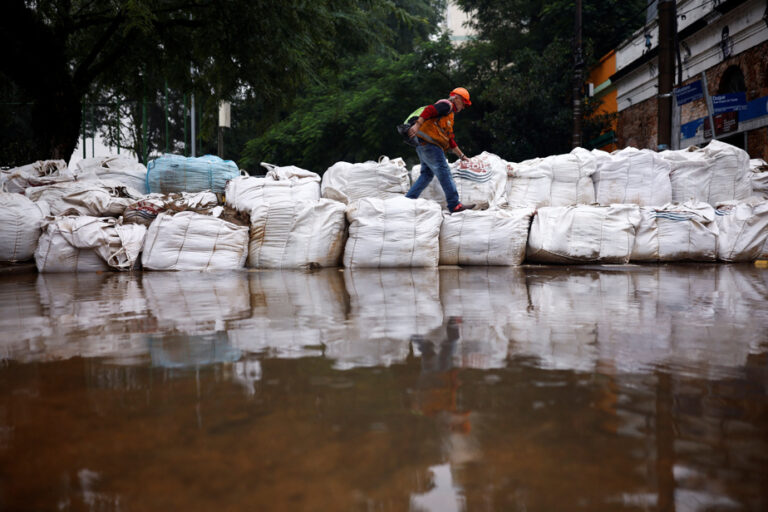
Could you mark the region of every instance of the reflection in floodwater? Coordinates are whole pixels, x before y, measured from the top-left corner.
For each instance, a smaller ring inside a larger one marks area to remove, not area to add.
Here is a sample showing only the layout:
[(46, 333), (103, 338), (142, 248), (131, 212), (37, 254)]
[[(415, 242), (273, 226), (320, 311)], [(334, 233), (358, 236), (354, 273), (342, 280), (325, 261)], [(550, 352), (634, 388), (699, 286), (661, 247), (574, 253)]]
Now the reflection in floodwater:
[(768, 499), (768, 272), (747, 265), (693, 265), (352, 270), (184, 273), (3, 275), (0, 283), (0, 504), (10, 510), (441, 510), (766, 510)]

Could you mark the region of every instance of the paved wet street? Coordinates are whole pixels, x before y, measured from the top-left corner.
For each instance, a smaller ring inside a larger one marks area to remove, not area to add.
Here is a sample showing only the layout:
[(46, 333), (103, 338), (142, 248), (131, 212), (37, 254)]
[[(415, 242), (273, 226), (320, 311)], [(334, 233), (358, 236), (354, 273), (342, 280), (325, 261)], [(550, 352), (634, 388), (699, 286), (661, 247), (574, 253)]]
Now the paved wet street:
[(4, 273), (0, 282), (0, 510), (169, 511), (249, 510), (472, 511), (632, 510), (693, 511), (768, 509), (768, 271), (748, 264), (375, 270), (276, 271), (209, 273), (66, 274)]

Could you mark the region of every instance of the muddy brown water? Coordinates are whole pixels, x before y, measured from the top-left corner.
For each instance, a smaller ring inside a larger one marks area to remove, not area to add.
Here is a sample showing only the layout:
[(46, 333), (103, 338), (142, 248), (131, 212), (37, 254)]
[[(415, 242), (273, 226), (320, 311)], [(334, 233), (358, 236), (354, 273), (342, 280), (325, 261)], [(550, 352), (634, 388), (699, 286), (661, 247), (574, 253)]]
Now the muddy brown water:
[(97, 274), (64, 275), (24, 273), (0, 274), (0, 510), (168, 511), (251, 510), (453, 511), (654, 510), (673, 511), (768, 510), (768, 271), (749, 265), (680, 265), (339, 271)]

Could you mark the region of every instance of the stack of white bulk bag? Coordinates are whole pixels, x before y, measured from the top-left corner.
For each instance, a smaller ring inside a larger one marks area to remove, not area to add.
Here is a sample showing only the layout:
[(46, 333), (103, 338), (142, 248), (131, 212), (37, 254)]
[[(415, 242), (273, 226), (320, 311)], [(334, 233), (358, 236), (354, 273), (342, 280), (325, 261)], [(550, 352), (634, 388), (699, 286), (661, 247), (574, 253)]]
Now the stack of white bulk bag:
[(297, 201), (312, 201), (320, 199), (320, 185), (321, 179), (318, 174), (293, 166), (279, 167), (265, 163), (260, 164), (269, 170), (264, 178), (244, 176), (233, 179), (227, 183), (225, 194), (226, 204), (238, 210), (250, 213), (253, 208), (265, 202), (276, 203), (289, 203)]
[(349, 224), (349, 237), (346, 243), (343, 261), (345, 267), (437, 267), (439, 260), (439, 240), (440, 228), (443, 218), (440, 206), (436, 202), (423, 199), (409, 199), (402, 196), (388, 199), (368, 198), (358, 200), (349, 206), (346, 213)]
[(704, 154), (712, 161), (712, 174), (708, 202), (715, 207), (719, 202), (731, 201), (740, 201), (749, 198), (752, 193), (752, 184), (750, 178), (749, 155), (739, 148), (717, 140), (712, 140), (703, 150)]
[(153, 221), (148, 230), (142, 256), (142, 263), (145, 268), (155, 270), (215, 270), (236, 269), (244, 266), (248, 248), (248, 227), (239, 226), (215, 217), (191, 212), (182, 212), (172, 215), (168, 212), (163, 212)]
[(534, 213), (534, 208), (503, 208), (480, 211), (469, 210), (454, 214), (445, 214), (440, 231), (440, 265), (494, 265), (505, 266), (522, 264), (524, 259), (529, 227)]
[(330, 199), (323, 199), (314, 201), (276, 202), (262, 203), (253, 207), (251, 217), (248, 266), (256, 268), (298, 268), (308, 266), (330, 267), (339, 265), (344, 246), (344, 239), (346, 224), (345, 212), (346, 208), (344, 204)]
[(718, 233), (714, 208), (706, 203), (692, 203), (670, 204), (658, 208), (640, 207), (641, 221), (636, 234), (635, 244), (630, 260), (647, 262), (688, 260), (697, 261), (713, 261), (717, 259), (717, 241)]
[(178, 155), (163, 155), (149, 163), (147, 173), (147, 192), (153, 193), (196, 192), (207, 190), (217, 193), (224, 193), (227, 181), (241, 175), (239, 170), (234, 161), (225, 160), (213, 155), (206, 155), (199, 157), (186, 157)]
[(731, 201), (719, 204), (716, 209), (716, 221), (719, 229), (718, 246), (718, 259), (725, 261), (734, 262), (751, 261), (764, 256), (765, 247), (768, 242), (768, 200), (753, 200), (743, 202)]
[(609, 206), (592, 206), (546, 207), (538, 209), (533, 220), (529, 236), (526, 259), (533, 262), (550, 263), (599, 262), (604, 263), (628, 263), (634, 246), (636, 230), (640, 222), (640, 213), (638, 205), (628, 204), (617, 204)]
[(74, 177), (67, 174), (67, 163), (63, 160), (44, 160), (18, 167), (4, 170), (0, 170), (0, 190), (8, 192), (23, 193), (25, 189), (31, 186), (38, 186), (49, 181), (73, 181)]
[[(488, 152), (484, 152), (467, 160), (458, 160), (452, 163), (449, 167), (461, 202), (465, 204), (474, 204), (481, 208), (485, 208), (498, 206), (505, 202), (505, 193), (508, 170), (508, 163), (496, 155)], [(419, 197), (436, 201), (443, 207), (447, 207), (445, 195), (436, 175)], [(412, 179), (414, 184), (421, 173), (421, 165), (416, 165), (412, 171)]]
[(693, 146), (684, 150), (669, 150), (658, 153), (670, 166), (670, 179), (672, 190), (672, 202), (681, 203), (689, 201), (698, 202), (708, 202), (712, 177), (712, 160), (702, 151)]
[(135, 159), (130, 157), (117, 155), (119, 156), (97, 157), (78, 161), (75, 165), (78, 174), (89, 176), (94, 176), (99, 179), (104, 179), (116, 182), (122, 183), (128, 187), (136, 190), (143, 194), (147, 194), (148, 190), (146, 181), (147, 173), (146, 167)]
[(334, 361), (334, 367), (338, 369), (349, 369), (359, 367), (388, 366), (394, 363), (403, 362), (408, 356), (411, 343), (441, 326), (443, 318), (439, 292), (439, 271), (433, 268), (409, 269), (349, 269), (344, 272), (344, 279), (349, 298), (349, 312), (343, 326), (344, 330), (330, 336), (325, 343), (325, 356)]
[(126, 207), (123, 213), (124, 222), (142, 224), (148, 227), (160, 213), (169, 210), (174, 212), (187, 211), (195, 211), (199, 213), (207, 214), (218, 205), (217, 195), (209, 191), (193, 193), (150, 194)]
[(365, 198), (377, 198), (384, 199), (404, 195), (410, 189), (410, 180), (408, 170), (403, 160), (399, 158), (391, 160), (387, 157), (381, 157), (378, 162), (370, 161), (363, 163), (356, 163), (338, 162), (326, 170), (322, 177), (321, 190), (322, 197), (336, 200), (348, 204), (358, 199)]
[(602, 205), (608, 205), (616, 203), (629, 203), (645, 206), (658, 206), (668, 204), (672, 199), (672, 192), (670, 178), (670, 164), (655, 152), (650, 150), (628, 147), (610, 154), (610, 160), (598, 159), (596, 172), (592, 176), (595, 188), (596, 201)]
[(44, 217), (49, 214), (47, 202), (36, 203), (21, 194), (0, 192), (0, 261), (24, 261), (33, 257), (41, 232), (41, 227)]
[(143, 245), (146, 227), (134, 224), (122, 225), (114, 218), (102, 218), (86, 216), (47, 217), (35, 254), (36, 265), (39, 272), (75, 272), (98, 271), (111, 269), (122, 270), (131, 270), (137, 261)]
[(761, 159), (751, 159), (750, 162), (751, 177), (752, 197), (756, 197), (762, 199), (768, 199), (768, 163)]
[(81, 215), (98, 217), (115, 216), (122, 215), (126, 207), (132, 203), (142, 198), (142, 194), (119, 183), (108, 181), (80, 181), (76, 182), (67, 182), (44, 186), (26, 188), (25, 195), (35, 202), (44, 201), (49, 204), (51, 215)]

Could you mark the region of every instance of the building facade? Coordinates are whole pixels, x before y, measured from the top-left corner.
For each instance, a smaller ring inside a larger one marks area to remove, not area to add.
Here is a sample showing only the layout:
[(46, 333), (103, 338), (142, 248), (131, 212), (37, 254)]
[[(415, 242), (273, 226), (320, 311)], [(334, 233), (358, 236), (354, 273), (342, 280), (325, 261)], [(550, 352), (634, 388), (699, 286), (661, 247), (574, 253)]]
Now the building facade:
[[(677, 64), (675, 68), (675, 96), (672, 101), (672, 148), (682, 148), (703, 143), (711, 139), (710, 123), (715, 125), (715, 138), (744, 149), (754, 158), (768, 159), (768, 0), (678, 0), (676, 4), (677, 26)], [(658, 16), (648, 16), (645, 26), (615, 50), (615, 72), (599, 86), (615, 92), (617, 119), (614, 140), (618, 148), (629, 146), (657, 149), (658, 111), (658, 43), (659, 35)], [(683, 91), (694, 91), (685, 98)]]

